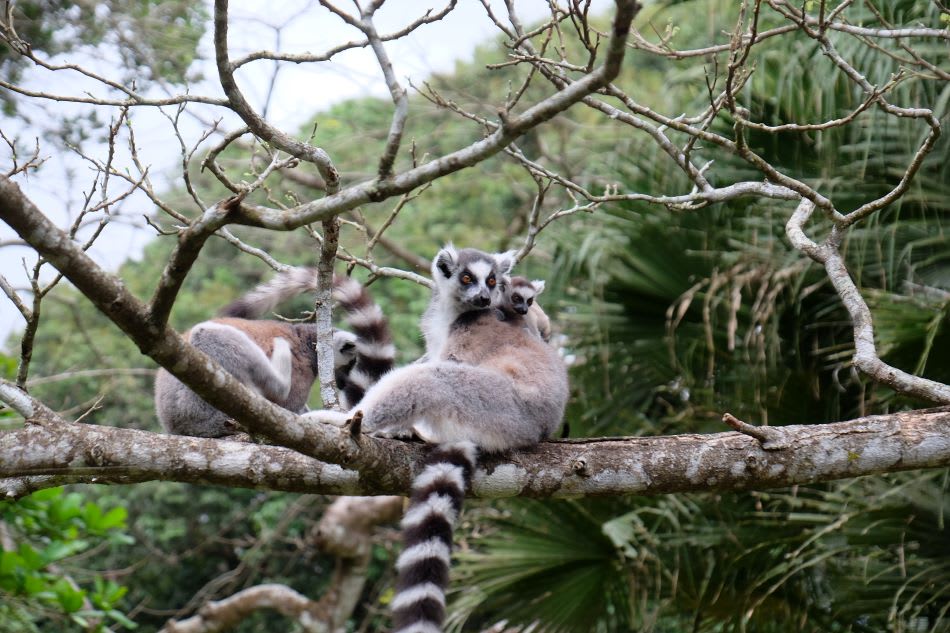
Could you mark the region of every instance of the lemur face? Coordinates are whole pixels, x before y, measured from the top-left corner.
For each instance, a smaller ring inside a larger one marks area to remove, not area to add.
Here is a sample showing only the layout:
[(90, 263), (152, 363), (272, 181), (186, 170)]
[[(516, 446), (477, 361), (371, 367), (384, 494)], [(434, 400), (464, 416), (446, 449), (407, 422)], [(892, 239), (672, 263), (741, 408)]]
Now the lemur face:
[(433, 262), (433, 278), (444, 296), (450, 297), (465, 310), (482, 309), (498, 303), (502, 297), (502, 290), (515, 259), (508, 253), (491, 255), (474, 249), (462, 249), (457, 251), (450, 245), (440, 251)]
[(517, 313), (521, 315), (527, 314), (529, 307), (534, 302), (533, 290), (525, 289), (517, 289), (513, 288), (510, 297), (510, 303), (513, 310)]
[(544, 281), (530, 281), (523, 277), (512, 277), (507, 287), (507, 301), (511, 308), (517, 313), (524, 316), (529, 310), (530, 306), (534, 303), (535, 297), (543, 291), (544, 287)]

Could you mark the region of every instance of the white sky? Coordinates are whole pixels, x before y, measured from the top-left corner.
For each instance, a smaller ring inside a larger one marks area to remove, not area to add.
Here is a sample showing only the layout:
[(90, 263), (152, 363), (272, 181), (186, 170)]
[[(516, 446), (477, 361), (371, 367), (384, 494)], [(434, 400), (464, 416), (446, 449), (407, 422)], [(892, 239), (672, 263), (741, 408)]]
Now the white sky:
[[(345, 99), (367, 95), (390, 96), (372, 52), (367, 48), (342, 53), (331, 62), (318, 64), (285, 64), (278, 75), (267, 119), (273, 124), (293, 134), (313, 114)], [(282, 27), (280, 49), (286, 52), (321, 52), (336, 44), (360, 38), (360, 33), (313, 2), (299, 0), (275, 2), (231, 1), (229, 39), (232, 60), (254, 50), (278, 48), (275, 27)], [(81, 158), (43, 140), (44, 122), (58, 114), (88, 112), (91, 106), (20, 99), (21, 112), (34, 123), (25, 127), (22, 120), (0, 119), (0, 127), (8, 138), (19, 137), (22, 144), (41, 137), (41, 155), (49, 159), (38, 172), (16, 180), (28, 197), (61, 226), (78, 211), (94, 177), (91, 168)], [(423, 26), (404, 39), (385, 43), (398, 79), (407, 89), (409, 78), (417, 85), (433, 72), (450, 71), (457, 60), (470, 59), (475, 47), (498, 33), (478, 0), (461, 0), (455, 10), (440, 22)], [(154, 107), (133, 110), (133, 123), (141, 157), (158, 188), (180, 173), (181, 150), (169, 120)], [(130, 227), (129, 221), (142, 227), (141, 217), (153, 209), (145, 195), (132, 195), (117, 208), (128, 221), (111, 223), (89, 252), (98, 261), (113, 270), (128, 258), (138, 257), (154, 231)], [(24, 75), (23, 87), (61, 94), (109, 96), (100, 85), (67, 70), (54, 73), (34, 68)], [(390, 0), (376, 15), (377, 30), (383, 35), (401, 28), (430, 7), (440, 10), (445, 0), (418, 1)], [(191, 148), (206, 128), (198, 121), (224, 118), (221, 128), (226, 131), (241, 126), (236, 117), (211, 106), (190, 105), (188, 110), (198, 117), (182, 116), (182, 133)], [(243, 67), (237, 77), (246, 97), (261, 111), (274, 63), (261, 61)], [(222, 97), (214, 67), (210, 24), (200, 46), (201, 57), (191, 70), (207, 78), (190, 86), (190, 93)], [(29, 249), (18, 247), (0, 247), (0, 272), (18, 289), (28, 284), (23, 259), (31, 269), (36, 257)], [(117, 80), (119, 71), (100, 52), (66, 55), (52, 61), (78, 63)], [(5, 295), (0, 294), (0, 346), (12, 330), (24, 327), (22, 317)], [(525, 0), (518, 3), (521, 19), (528, 23), (548, 13), (546, 0)], [(0, 169), (6, 170), (10, 162), (9, 149), (0, 145)], [(86, 145), (87, 154), (104, 158), (105, 146)], [(0, 223), (0, 243), (16, 237), (6, 225)], [(117, 152), (117, 165), (132, 167), (126, 151)], [(115, 114), (115, 109), (99, 108), (105, 126)], [(607, 0), (594, 0), (595, 11), (604, 11), (611, 3)], [(125, 189), (120, 181), (112, 180), (111, 196)], [(504, 14), (503, 3), (492, 0), (499, 14)], [(337, 5), (348, 10), (352, 5), (341, 0)], [(174, 115), (174, 108), (165, 108), (167, 115)], [(47, 278), (55, 273), (48, 265)]]

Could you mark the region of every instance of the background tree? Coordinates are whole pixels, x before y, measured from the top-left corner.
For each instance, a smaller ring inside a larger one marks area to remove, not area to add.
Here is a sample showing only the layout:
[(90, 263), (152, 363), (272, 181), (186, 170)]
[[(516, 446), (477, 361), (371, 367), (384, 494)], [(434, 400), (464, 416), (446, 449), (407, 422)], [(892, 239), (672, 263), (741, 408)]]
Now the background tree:
[[(594, 19), (583, 2), (554, 8), (549, 21), (524, 27), (513, 6), (488, 13), (504, 33), (454, 73), (431, 77), (410, 98), (399, 75), (386, 74), (394, 100), (365, 99), (335, 106), (290, 137), (256, 119), (219, 58), (218, 71), (227, 99), (164, 88), (162, 95), (104, 84), (94, 100), (112, 116), (101, 155), (89, 154), (101, 199), (90, 197), (73, 230), (130, 206), (115, 183), (146, 193), (158, 209), (152, 225), (170, 233), (117, 273), (133, 296), (153, 298), (142, 308), (72, 250), (30, 229), (41, 217), (8, 184), (39, 165), (17, 153), (0, 193), (0, 216), (76, 285), (46, 294), (36, 271), (32, 296), (4, 283), (28, 324), (11, 380), (29, 388), (30, 400), (4, 382), (3, 398), (15, 410), (0, 437), (4, 483), (13, 496), (71, 480), (126, 483), (160, 479), (322, 493), (401, 492), (419, 447), (366, 439), (356, 448), (333, 430), (303, 429), (303, 443), (284, 432), (296, 422), (231, 385), (226, 397), (212, 391), (202, 366), (190, 365), (183, 379), (249, 426), (290, 448), (227, 445), (237, 459), (268, 459), (277, 470), (229, 470), (215, 459), (223, 442), (123, 433), (126, 428), (155, 429), (149, 395), (151, 369), (135, 346), (162, 364), (198, 359), (162, 323), (183, 331), (259, 280), (269, 267), (314, 263), (321, 251), (366, 274), (397, 331), (404, 360), (415, 358), (427, 256), (444, 240), (533, 254), (523, 265), (553, 287), (542, 297), (566, 335), (575, 394), (568, 417), (573, 437), (718, 432), (723, 411), (770, 425), (831, 422), (877, 413), (891, 417), (841, 426), (759, 430), (735, 423), (747, 436), (707, 436), (651, 441), (551, 443), (536, 454), (510, 457), (526, 476), (521, 490), (500, 490), (486, 467), (476, 491), (483, 496), (727, 490), (802, 484), (775, 492), (686, 494), (573, 501), (496, 502), (471, 512), (461, 556), (465, 587), (455, 604), (454, 623), (477, 631), (503, 619), (548, 630), (711, 629), (947, 629), (943, 469), (818, 485), (812, 481), (947, 464), (946, 413), (892, 414), (947, 399), (945, 358), (947, 309), (946, 140), (937, 133), (946, 116), (946, 11), (937, 3), (806, 5), (704, 1), (652, 5), (640, 12), (628, 37), (624, 70), (607, 86), (596, 82), (626, 7)], [(343, 615), (367, 630), (382, 623), (391, 563), (386, 538), (365, 558), (340, 555), (314, 532), (320, 518), (334, 517), (325, 498), (152, 482), (129, 487), (84, 489), (100, 503), (126, 505), (137, 546), (103, 547), (96, 559), (129, 585), (128, 614), (147, 628), (190, 613), (207, 600), (231, 597), (207, 613), (247, 613), (255, 588), (280, 583), (306, 594), (280, 593), (284, 615), (318, 614), (326, 624)], [(139, 155), (133, 111), (165, 105), (181, 146), (183, 187), (165, 192), (154, 183)], [(391, 39), (374, 27), (376, 5), (349, 14), (324, 3), (375, 50), (384, 73)], [(235, 112), (252, 132), (211, 122), (207, 134), (189, 138), (182, 115), (204, 113), (202, 107)], [(865, 302), (875, 314), (876, 353), (855, 348)], [(326, 56), (264, 51), (231, 61), (319, 62)], [(228, 7), (218, 2), (213, 28), (220, 59)], [(302, 453), (360, 472), (355, 485)], [(344, 220), (336, 250), (323, 239), (332, 215)], [(258, 613), (242, 627), (254, 631), (279, 617)], [(9, 50), (19, 51), (23, 29), (6, 29)], [(204, 466), (174, 459), (193, 452), (209, 456)], [(278, 234), (224, 223), (302, 230)], [(454, 3), (411, 24), (437, 22)], [(62, 425), (84, 412), (87, 425)], [(662, 467), (676, 456), (684, 467)]]

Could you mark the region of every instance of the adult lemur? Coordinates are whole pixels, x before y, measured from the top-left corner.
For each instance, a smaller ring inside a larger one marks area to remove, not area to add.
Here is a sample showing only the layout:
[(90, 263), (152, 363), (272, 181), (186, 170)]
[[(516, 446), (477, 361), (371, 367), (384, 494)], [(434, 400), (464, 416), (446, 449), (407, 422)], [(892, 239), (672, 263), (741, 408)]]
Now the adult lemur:
[[(272, 310), (279, 302), (316, 288), (316, 273), (311, 269), (290, 269), (221, 310), (222, 317), (198, 324), (184, 334), (188, 341), (211, 357), (247, 386), (278, 405), (295, 412), (304, 410), (313, 384), (317, 377), (316, 325), (251, 319)], [(346, 313), (346, 320), (354, 333), (336, 330), (333, 337), (335, 377), (346, 407), (360, 400), (366, 387), (393, 366), (394, 350), (388, 324), (369, 294), (358, 282), (349, 278), (336, 278), (333, 295)], [(170, 433), (208, 437), (217, 437), (234, 434), (239, 430), (227, 416), (213, 408), (164, 369), (160, 369), (156, 378), (155, 392), (156, 410), (163, 428)]]
[(413, 481), (410, 507), (403, 520), (405, 548), (397, 562), (399, 577), (392, 605), (395, 630), (406, 633), (439, 631), (444, 614), (444, 589), (447, 584), (452, 531), (473, 471), (477, 450), (491, 452), (530, 447), (549, 436), (561, 421), (568, 396), (567, 370), (556, 352), (525, 321), (525, 316), (512, 306), (508, 275), (515, 259), (509, 254), (492, 255), (471, 249), (456, 250), (450, 246), (441, 250), (433, 260), (434, 296), (422, 322), (427, 345), (426, 360), (393, 371), (383, 376), (349, 412), (313, 411), (303, 417), (340, 425), (360, 410), (365, 432), (388, 437), (416, 434), (436, 446), (427, 456), (423, 468)]

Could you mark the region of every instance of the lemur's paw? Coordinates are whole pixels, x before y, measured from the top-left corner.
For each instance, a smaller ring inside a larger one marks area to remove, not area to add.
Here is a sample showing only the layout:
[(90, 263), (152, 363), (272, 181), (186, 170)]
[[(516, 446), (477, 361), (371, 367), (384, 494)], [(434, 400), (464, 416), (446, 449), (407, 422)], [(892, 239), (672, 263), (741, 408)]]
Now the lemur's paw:
[(411, 439), (413, 436), (413, 432), (412, 428), (397, 427), (392, 426), (388, 427), (383, 427), (369, 431), (370, 436), (393, 439)]
[(317, 410), (304, 413), (299, 418), (309, 422), (315, 422), (329, 424), (339, 427), (345, 426), (350, 417), (348, 413), (328, 410)]

